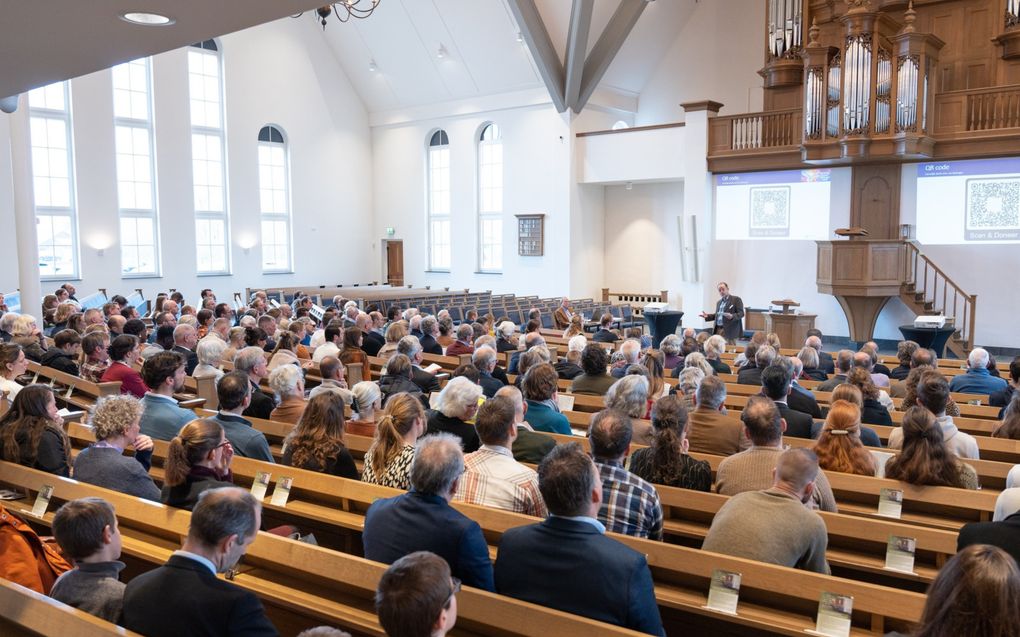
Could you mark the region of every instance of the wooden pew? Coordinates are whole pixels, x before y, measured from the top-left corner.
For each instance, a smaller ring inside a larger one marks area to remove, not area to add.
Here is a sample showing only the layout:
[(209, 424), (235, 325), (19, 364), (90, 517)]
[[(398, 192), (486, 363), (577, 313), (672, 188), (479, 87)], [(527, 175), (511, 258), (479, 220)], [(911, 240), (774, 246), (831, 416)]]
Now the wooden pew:
[(6, 637), (50, 637), (54, 635), (64, 635), (76, 637), (142, 637), (137, 634), (46, 596), (7, 580), (0, 579), (0, 633)]
[(45, 383), (58, 390), (57, 397), (70, 408), (88, 410), (93, 406), (99, 397), (120, 394), (121, 381), (96, 383), (62, 372), (53, 368), (43, 366), (33, 361), (28, 361), (28, 373), (33, 376), (33, 383)]

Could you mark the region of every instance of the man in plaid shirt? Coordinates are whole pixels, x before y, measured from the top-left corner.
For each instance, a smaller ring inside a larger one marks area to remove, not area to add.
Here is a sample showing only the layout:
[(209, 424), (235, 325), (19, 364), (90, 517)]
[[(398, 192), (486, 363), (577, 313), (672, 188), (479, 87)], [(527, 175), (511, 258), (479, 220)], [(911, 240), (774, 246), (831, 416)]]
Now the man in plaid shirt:
[(604, 524), (609, 531), (656, 540), (662, 540), (663, 515), (660, 501), (654, 486), (626, 470), (623, 465), (632, 437), (632, 423), (627, 415), (617, 410), (605, 409), (594, 416), (589, 431), (592, 454), (602, 482), (603, 496), (597, 519)]
[(465, 471), (460, 480), (455, 498), (473, 504), (488, 506), (544, 518), (548, 513), (539, 489), (538, 477), (535, 471), (515, 461), (511, 449), (512, 444), (517, 435), (515, 420), (515, 406), (511, 398), (495, 397), (486, 401), (478, 410), (475, 427), (482, 444), (479, 450), (465, 456)]

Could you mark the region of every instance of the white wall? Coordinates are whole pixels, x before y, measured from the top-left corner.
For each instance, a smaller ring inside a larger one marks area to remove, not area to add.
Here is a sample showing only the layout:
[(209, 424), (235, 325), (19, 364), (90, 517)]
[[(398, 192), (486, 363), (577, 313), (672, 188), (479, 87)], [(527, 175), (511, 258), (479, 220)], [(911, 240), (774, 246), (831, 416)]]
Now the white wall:
[[(186, 49), (176, 50), (153, 58), (157, 177), (163, 278), (121, 279), (120, 271), (111, 74), (106, 70), (71, 81), (82, 280), (76, 285), (85, 295), (102, 286), (112, 293), (140, 287), (149, 295), (170, 287), (182, 290), (189, 299), (197, 298), (200, 288), (212, 287), (222, 299), (246, 287), (367, 281), (371, 279), (371, 147), (366, 111), (322, 38), (308, 32), (307, 23), (286, 19), (219, 38), (224, 57), (224, 68), (232, 276), (196, 277)], [(260, 234), (256, 148), (258, 130), (270, 122), (282, 128), (289, 143), (294, 241), (294, 274), (261, 275)], [(7, 229), (13, 227), (7, 118), (0, 116), (0, 221)], [(0, 269), (0, 291), (17, 287), (16, 261), (6, 256)], [(13, 233), (1, 233), (0, 250), (8, 255)], [(257, 242), (247, 255), (238, 245), (246, 240)], [(102, 256), (92, 247), (112, 243)], [(57, 283), (43, 282), (44, 293)]]
[(0, 115), (0, 228), (5, 229), (0, 234), (0, 293), (14, 291), (18, 286), (18, 275), (17, 246), (15, 234), (15, 223), (13, 191), (13, 180), (10, 150), (10, 132), (9, 117), (5, 115)]
[(761, 0), (707, 0), (697, 4), (690, 19), (684, 24), (672, 46), (658, 64), (650, 79), (640, 94), (636, 126), (682, 121), (685, 117), (679, 103), (709, 99), (724, 103), (723, 115), (760, 111), (762, 107), (762, 78), (755, 72), (764, 65), (765, 43), (763, 29), (766, 3)]

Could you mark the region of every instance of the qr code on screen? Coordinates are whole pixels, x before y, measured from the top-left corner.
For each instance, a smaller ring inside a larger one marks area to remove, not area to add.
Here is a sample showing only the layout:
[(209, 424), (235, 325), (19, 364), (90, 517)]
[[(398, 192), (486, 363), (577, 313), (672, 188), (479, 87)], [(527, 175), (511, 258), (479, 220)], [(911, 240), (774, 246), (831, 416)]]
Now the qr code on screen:
[(966, 207), (965, 232), (967, 240), (1012, 240), (1020, 237), (1020, 178), (968, 179), (966, 190)]
[(753, 237), (782, 237), (789, 236), (790, 216), (790, 197), (791, 191), (789, 186), (772, 186), (768, 187), (750, 187), (750, 212), (749, 235)]

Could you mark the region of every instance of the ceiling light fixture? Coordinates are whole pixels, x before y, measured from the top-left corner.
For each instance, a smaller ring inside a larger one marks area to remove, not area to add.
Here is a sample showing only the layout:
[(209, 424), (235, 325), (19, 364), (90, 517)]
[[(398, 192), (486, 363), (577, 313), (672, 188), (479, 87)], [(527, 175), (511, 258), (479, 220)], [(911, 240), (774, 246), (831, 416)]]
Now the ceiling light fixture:
[(448, 52), (444, 45), (440, 44), (436, 54), (438, 59), (442, 59), (447, 56)]
[(173, 18), (160, 14), (148, 12), (126, 12), (118, 16), (123, 20), (130, 23), (146, 26), (168, 26), (176, 23)]
[[(315, 10), (324, 31), (327, 25), (327, 19), (332, 13), (341, 23), (345, 23), (353, 18), (362, 19), (370, 17), (382, 0), (340, 0), (320, 7)], [(291, 18), (299, 18), (304, 12), (291, 16)]]
[(368, 67), (369, 71), (374, 72), (378, 71), (378, 67), (374, 59), (369, 61)]
[(524, 38), (522, 32), (518, 31), (516, 36), (516, 40), (519, 44), (524, 42)]

